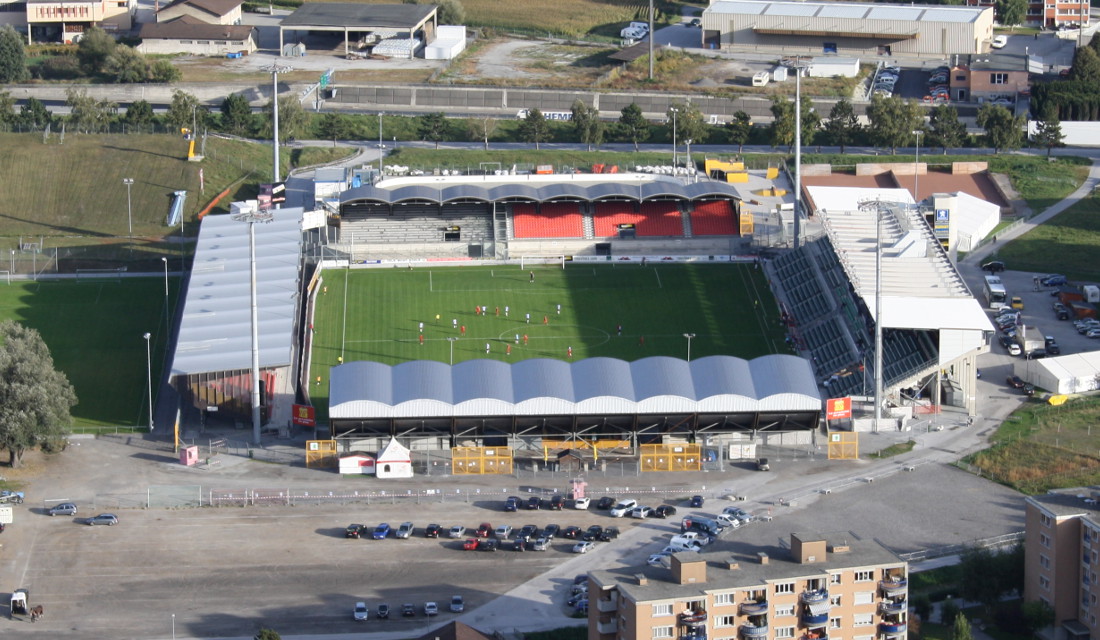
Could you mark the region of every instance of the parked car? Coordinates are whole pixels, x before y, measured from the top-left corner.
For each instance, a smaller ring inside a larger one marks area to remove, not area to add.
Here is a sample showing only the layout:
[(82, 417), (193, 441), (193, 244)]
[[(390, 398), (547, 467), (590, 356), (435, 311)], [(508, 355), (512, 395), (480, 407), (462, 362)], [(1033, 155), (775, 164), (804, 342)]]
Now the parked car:
[(113, 514), (100, 514), (86, 520), (88, 525), (102, 525), (113, 526), (119, 523), (118, 517)]
[(575, 526), (568, 526), (562, 533), (563, 537), (569, 539), (576, 539), (580, 537), (582, 533), (582, 531), (579, 527)]
[(637, 501), (632, 499), (626, 499), (619, 502), (613, 507), (610, 510), (609, 515), (613, 517), (622, 517), (624, 516), (638, 505)]
[(1022, 352), (1021, 348), (1017, 342), (1006, 336), (1000, 336), (998, 339), (999, 343), (1005, 348), (1009, 355), (1016, 356), (1020, 355)]
[(1007, 36), (1003, 35), (997, 35), (992, 39), (991, 43), (991, 47), (995, 49), (1000, 49), (1006, 46), (1008, 42)]
[(449, 529), (448, 537), (456, 539), (463, 537), (466, 531), (466, 527), (459, 525), (455, 525)]
[(575, 606), (582, 602), (586, 602), (588, 598), (588, 594), (586, 593), (579, 593), (571, 595), (567, 601), (567, 606)]
[(582, 554), (586, 553), (591, 550), (595, 546), (594, 542), (588, 541), (581, 541), (574, 545), (572, 549), (572, 553)]
[(516, 539), (512, 544), (511, 549), (516, 552), (524, 552), (527, 548), (527, 542), (521, 539)]
[(699, 28), (701, 27), (701, 19), (697, 18), (694, 18), (689, 22), (689, 26)]
[(733, 516), (743, 523), (752, 522), (752, 515), (740, 507), (731, 506), (723, 509), (723, 514)]
[(690, 508), (699, 508), (703, 507), (705, 501), (703, 496), (695, 495), (690, 500)]
[(527, 541), (536, 536), (538, 532), (538, 526), (531, 524), (523, 526), (516, 535), (517, 539)]
[(545, 551), (549, 548), (550, 544), (550, 539), (544, 537), (540, 537), (532, 543), (531, 548), (535, 551)]
[(1007, 378), (1007, 384), (1011, 387), (1015, 389), (1021, 389), (1025, 387), (1027, 383), (1018, 376), (1013, 375)]
[(391, 527), (386, 523), (380, 523), (374, 530), (372, 534), (372, 538), (376, 540), (383, 539), (387, 538), (391, 532)]
[(425, 537), (430, 538), (438, 538), (442, 530), (442, 526), (438, 524), (429, 524), (425, 529)]
[(651, 516), (663, 519), (676, 514), (676, 507), (669, 505), (662, 505), (653, 510)]
[(478, 544), (478, 550), (482, 551), (491, 552), (495, 552), (499, 547), (499, 542), (497, 539), (489, 538), (481, 540)]
[(742, 521), (732, 515), (723, 513), (716, 516), (715, 519), (720, 525), (726, 528), (735, 529), (739, 528), (742, 524)]
[(769, 461), (768, 458), (759, 458), (757, 461), (757, 471), (770, 471)]
[(1052, 274), (1044, 277), (1040, 281), (1043, 286), (1050, 287), (1059, 287), (1067, 284), (1068, 282), (1066, 276), (1059, 274)]
[(504, 506), (504, 511), (508, 512), (512, 512), (517, 511), (520, 500), (520, 498), (513, 496), (506, 498)]
[(526, 507), (529, 510), (539, 510), (541, 506), (541, 499), (536, 496), (532, 496), (527, 500)]
[(438, 615), (438, 607), (437, 603), (428, 601), (424, 605), (424, 614), (429, 617)]
[(376, 617), (380, 619), (388, 619), (390, 612), (390, 607), (387, 603), (378, 604)]
[(489, 523), (483, 523), (479, 525), (476, 533), (478, 537), (482, 538), (486, 538), (490, 536), (493, 531), (493, 526)]
[(1045, 352), (1049, 355), (1060, 355), (1060, 347), (1057, 342), (1053, 336), (1045, 336)]
[(369, 617), (369, 610), (365, 602), (357, 602), (354, 607), (353, 612), (353, 619), (357, 621), (366, 621)]
[(645, 519), (651, 514), (652, 510), (650, 507), (640, 505), (631, 510), (630, 515), (631, 517), (641, 519)]
[(414, 529), (414, 524), (411, 522), (403, 522), (400, 526), (396, 533), (396, 538), (401, 539), (406, 539), (410, 538), (412, 533)]
[(512, 531), (512, 527), (506, 524), (498, 526), (495, 530), (494, 534), (497, 538), (502, 539), (506, 539), (511, 535)]
[(1085, 332), (1085, 336), (1091, 339), (1100, 338), (1100, 327), (1096, 328), (1092, 328)]
[(464, 601), (463, 596), (459, 595), (454, 595), (451, 600), (450, 607), (450, 611), (454, 613), (462, 613), (464, 610)]
[(585, 510), (589, 508), (591, 501), (591, 499), (587, 497), (583, 497), (574, 499), (573, 505), (575, 509), (581, 510)]
[(664, 566), (668, 558), (673, 554), (670, 552), (662, 552), (650, 555), (646, 563), (651, 566)]
[(559, 525), (555, 524), (548, 524), (543, 530), (542, 535), (548, 539), (552, 540), (559, 533), (561, 529)]
[(1010, 304), (1011, 308), (1019, 310), (1023, 310), (1025, 307), (1021, 296), (1013, 296), (1010, 300)]
[[(349, 524), (345, 530), (345, 537), (359, 539), (366, 530), (366, 526), (362, 524)], [(51, 515), (57, 515), (52, 513), (51, 513)]]
[(601, 498), (597, 501), (596, 508), (598, 509), (605, 510), (609, 510), (616, 504), (617, 500), (615, 497), (606, 496)]
[(77, 514), (77, 504), (70, 502), (66, 502), (55, 505), (49, 509), (49, 516), (66, 515), (73, 516)]
[(406, 603), (402, 605), (402, 616), (407, 617), (412, 617), (416, 615), (416, 609), (414, 604), (410, 603)]
[(603, 532), (603, 527), (600, 525), (592, 525), (582, 534), (581, 539), (585, 541), (596, 541)]
[(550, 498), (549, 504), (549, 508), (552, 510), (562, 510), (564, 506), (565, 502), (565, 498), (560, 495), (555, 495)]
[(477, 550), (479, 543), (478, 539), (471, 538), (466, 540), (463, 544), (463, 550)]
[(619, 537), (619, 528), (612, 526), (608, 527), (604, 528), (598, 537), (598, 541), (605, 542), (609, 542)]

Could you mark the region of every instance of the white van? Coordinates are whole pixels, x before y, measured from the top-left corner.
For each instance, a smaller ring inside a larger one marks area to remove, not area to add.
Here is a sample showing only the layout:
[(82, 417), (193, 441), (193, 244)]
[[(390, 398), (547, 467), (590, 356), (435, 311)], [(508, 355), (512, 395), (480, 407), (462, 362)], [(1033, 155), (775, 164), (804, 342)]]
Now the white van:
[(771, 78), (771, 73), (766, 71), (762, 71), (757, 73), (753, 75), (752, 80), (752, 86), (757, 87), (761, 87), (766, 86), (769, 82)]
[(609, 515), (612, 517), (622, 517), (639, 505), (637, 501), (632, 499), (627, 499), (619, 502), (610, 510)]
[(649, 32), (649, 26), (648, 22), (636, 21), (632, 21), (628, 26), (629, 28), (639, 30), (644, 34)]

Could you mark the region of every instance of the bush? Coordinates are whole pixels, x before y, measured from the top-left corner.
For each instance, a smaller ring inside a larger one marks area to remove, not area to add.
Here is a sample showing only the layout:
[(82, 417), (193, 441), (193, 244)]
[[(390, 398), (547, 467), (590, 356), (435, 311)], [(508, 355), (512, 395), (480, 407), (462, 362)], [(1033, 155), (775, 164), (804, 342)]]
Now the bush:
[(79, 78), (83, 75), (80, 68), (79, 61), (74, 57), (70, 55), (64, 55), (47, 58), (38, 65), (34, 67), (33, 72), (36, 76), (42, 79), (53, 80), (70, 80)]

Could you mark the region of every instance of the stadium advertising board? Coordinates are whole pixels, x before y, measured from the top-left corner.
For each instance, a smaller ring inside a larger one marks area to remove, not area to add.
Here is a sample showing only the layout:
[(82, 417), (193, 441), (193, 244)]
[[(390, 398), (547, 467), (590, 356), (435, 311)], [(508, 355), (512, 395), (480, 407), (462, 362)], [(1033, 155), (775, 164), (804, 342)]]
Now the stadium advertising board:
[(840, 419), (851, 418), (852, 412), (851, 397), (844, 397), (840, 398), (827, 399), (826, 420), (836, 420)]
[(315, 410), (313, 406), (293, 404), (293, 412), (292, 423), (299, 426), (314, 427), (316, 426)]

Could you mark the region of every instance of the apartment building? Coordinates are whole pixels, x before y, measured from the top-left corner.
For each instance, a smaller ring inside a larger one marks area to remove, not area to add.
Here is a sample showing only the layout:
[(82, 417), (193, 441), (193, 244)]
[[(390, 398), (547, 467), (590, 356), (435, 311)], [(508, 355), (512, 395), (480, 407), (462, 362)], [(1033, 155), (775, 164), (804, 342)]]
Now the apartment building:
[(846, 534), (829, 535), (793, 533), (787, 550), (781, 546), (738, 553), (721, 550), (673, 554), (669, 566), (628, 567), (589, 573), (588, 640), (905, 640), (908, 608), (907, 564), (881, 545)]
[(1027, 498), (1025, 520), (1026, 531), (1024, 600), (1029, 602), (1042, 600), (1054, 610), (1054, 637), (1065, 640), (1084, 640), (1100, 638), (1098, 620), (1100, 616), (1098, 571), (1100, 561), (1100, 486), (1064, 490)]
[(78, 42), (88, 28), (95, 26), (114, 34), (127, 33), (132, 27), (137, 4), (136, 0), (28, 0), (26, 4), (26, 26), (29, 42), (59, 42), (67, 44)]
[[(1090, 17), (1090, 4), (1088, 0), (1029, 0), (1025, 20), (1025, 24), (1050, 28), (1084, 26), (1088, 26)], [(966, 6), (987, 7), (995, 7), (995, 0), (966, 0)]]

